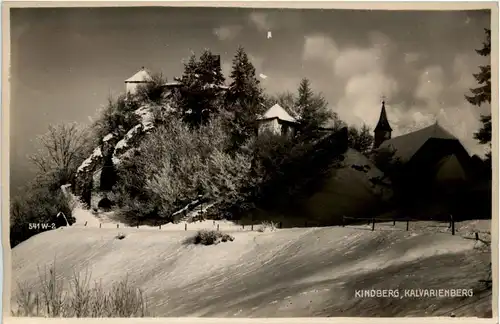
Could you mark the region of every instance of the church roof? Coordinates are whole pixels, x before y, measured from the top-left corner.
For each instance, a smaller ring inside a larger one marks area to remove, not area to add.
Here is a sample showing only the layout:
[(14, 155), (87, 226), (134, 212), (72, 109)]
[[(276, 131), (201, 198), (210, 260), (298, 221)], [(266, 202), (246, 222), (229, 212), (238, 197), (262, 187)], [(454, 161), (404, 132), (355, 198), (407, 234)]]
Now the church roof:
[(462, 165), (456, 155), (450, 155), (443, 158), (439, 161), (437, 165), (436, 180), (440, 181), (459, 180), (466, 180), (466, 173), (462, 166)]
[(407, 161), (412, 158), (419, 149), (430, 139), (435, 139), (458, 140), (458, 139), (443, 128), (436, 122), (432, 125), (410, 133), (389, 139), (381, 144), (380, 149), (386, 148), (395, 149), (396, 151), (395, 155), (404, 161)]
[(297, 120), (293, 117), (283, 108), (278, 104), (276, 104), (266, 111), (261, 119), (272, 119), (277, 118), (281, 120), (292, 122), (297, 122)]
[(382, 106), (380, 115), (379, 120), (374, 130), (375, 132), (380, 131), (387, 131), (392, 132), (392, 128), (391, 128), (388, 120), (385, 106), (385, 102), (382, 102)]
[(129, 83), (143, 82), (147, 82), (152, 80), (152, 78), (148, 71), (143, 68), (140, 70), (135, 74), (131, 77), (125, 80), (126, 83), (131, 82)]

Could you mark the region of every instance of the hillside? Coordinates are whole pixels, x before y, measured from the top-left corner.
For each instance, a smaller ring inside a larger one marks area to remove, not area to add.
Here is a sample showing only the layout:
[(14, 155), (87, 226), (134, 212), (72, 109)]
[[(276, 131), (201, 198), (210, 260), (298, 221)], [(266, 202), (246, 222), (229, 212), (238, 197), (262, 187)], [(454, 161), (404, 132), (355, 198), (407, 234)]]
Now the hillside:
[[(212, 246), (182, 245), (183, 240), (194, 233), (195, 228), (216, 226), (211, 222), (191, 224), (189, 230), (185, 232), (182, 224), (156, 228), (91, 228), (80, 225), (46, 232), (35, 236), (15, 247), (12, 252), (13, 296), (16, 292), (16, 282), (25, 281), (37, 287), (37, 267), (50, 264), (56, 256), (58, 273), (69, 278), (74, 270), (92, 269), (92, 279), (101, 279), (105, 286), (128, 275), (130, 282), (145, 290), (152, 314), (156, 316), (271, 317), (348, 316), (448, 316), (453, 312), (457, 316), (486, 316), (491, 310), (491, 290), (486, 290), (478, 280), (485, 279), (491, 252), (478, 248), (482, 243), (434, 230), (430, 226), (407, 232), (397, 226), (379, 225), (373, 233), (363, 226), (357, 227), (294, 228), (262, 233), (226, 223), (221, 224), (221, 229), (234, 235), (236, 241)], [(373, 288), (388, 289), (474, 288), (474, 296), (469, 298), (406, 298), (400, 299), (354, 298), (354, 289), (369, 289)], [(489, 225), (475, 222), (459, 224), (458, 229), (465, 232)], [(115, 238), (118, 232), (126, 233), (126, 238), (120, 241)]]
[[(320, 220), (330, 220), (334, 219), (339, 220), (343, 215), (350, 216), (357, 216), (365, 214), (371, 209), (380, 205), (382, 199), (386, 199), (390, 197), (392, 193), (388, 190), (384, 190), (379, 186), (374, 186), (370, 181), (371, 178), (383, 176), (383, 173), (367, 158), (361, 153), (352, 149), (348, 149), (345, 153), (342, 168), (332, 170), (329, 178), (325, 183), (322, 189), (315, 193), (305, 202), (307, 207), (308, 217)], [(340, 225), (340, 220), (336, 223)]]

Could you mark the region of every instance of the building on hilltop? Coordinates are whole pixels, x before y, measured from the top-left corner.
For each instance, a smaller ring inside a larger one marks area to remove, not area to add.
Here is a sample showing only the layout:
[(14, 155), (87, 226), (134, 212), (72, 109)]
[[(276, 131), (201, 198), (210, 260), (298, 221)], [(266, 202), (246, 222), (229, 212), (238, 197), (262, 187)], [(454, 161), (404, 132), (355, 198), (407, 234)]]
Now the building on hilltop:
[(153, 79), (149, 71), (148, 71), (143, 67), (131, 77), (125, 80), (126, 91), (127, 95), (132, 95), (136, 94), (138, 87), (142, 85), (146, 85), (153, 82)]
[(269, 131), (274, 134), (278, 135), (293, 136), (297, 129), (298, 121), (293, 117), (283, 108), (279, 104), (275, 104), (264, 113), (258, 120), (258, 128), (257, 132), (261, 133), (265, 131)]

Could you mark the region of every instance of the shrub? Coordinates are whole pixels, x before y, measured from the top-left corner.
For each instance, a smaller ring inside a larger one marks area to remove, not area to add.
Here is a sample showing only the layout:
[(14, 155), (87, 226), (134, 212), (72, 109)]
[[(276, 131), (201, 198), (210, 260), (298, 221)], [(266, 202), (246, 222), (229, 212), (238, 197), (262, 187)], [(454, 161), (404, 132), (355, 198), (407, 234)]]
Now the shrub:
[(119, 176), (119, 183), (115, 190), (119, 196), (117, 200), (125, 218), (138, 218), (147, 219), (159, 217), (167, 221), (173, 221), (172, 214), (202, 196), (206, 200), (235, 199), (248, 178), (251, 165), (251, 158), (248, 152), (240, 152), (233, 154), (227, 152), (230, 142), (230, 136), (225, 133), (223, 122), (216, 119), (196, 129), (192, 129), (183, 123), (181, 119), (173, 116), (170, 120), (159, 126), (141, 143), (133, 156), (121, 164), (118, 170)]
[[(75, 272), (67, 283), (56, 274), (55, 261), (49, 269), (45, 268), (43, 273), (39, 270), (39, 280), (41, 287), (37, 292), (33, 286), (23, 283), (18, 283), (18, 294), (14, 297), (18, 308), (12, 311), (12, 316), (79, 317), (143, 317), (148, 316), (146, 297), (141, 290), (131, 287), (127, 278), (113, 284), (110, 290), (105, 291), (101, 282), (95, 282), (92, 288), (90, 284), (91, 275), (87, 270), (83, 276)], [(69, 291), (63, 291), (65, 286), (69, 287)]]
[(135, 101), (140, 102), (160, 103), (164, 101), (165, 97), (164, 85), (167, 81), (162, 74), (154, 74), (151, 78), (151, 82), (146, 83), (145, 85), (140, 85), (137, 89), (134, 99)]
[(287, 140), (280, 136), (269, 134), (264, 134), (257, 139), (252, 170), (252, 178), (254, 182), (249, 190), (248, 199), (254, 202), (257, 207), (264, 209), (286, 210), (293, 207), (296, 202), (320, 188), (328, 178), (332, 168), (340, 168), (344, 153), (347, 148), (347, 129), (344, 128), (337, 132), (328, 134), (318, 140), (302, 142), (304, 141)]
[(218, 231), (214, 230), (201, 230), (196, 233), (196, 235), (186, 240), (185, 243), (188, 244), (216, 245), (220, 242), (234, 241), (234, 237), (228, 234), (222, 233)]
[(99, 116), (96, 122), (92, 126), (95, 138), (100, 139), (104, 138), (106, 135), (111, 133), (117, 135), (117, 137), (122, 138), (129, 130), (140, 122), (140, 118), (134, 113), (139, 107), (139, 102), (136, 100), (127, 100), (126, 96), (122, 95), (116, 99), (108, 98), (108, 104), (99, 112)]
[(125, 238), (127, 236), (123, 233), (118, 233), (116, 237), (117, 239), (121, 240)]
[(260, 226), (258, 230), (258, 232), (273, 231), (275, 231), (277, 228), (277, 224), (271, 221), (263, 221)]
[[(61, 191), (54, 193), (46, 187), (35, 186), (31, 186), (26, 188), (23, 194), (14, 198), (11, 203), (10, 210), (10, 243), (12, 248), (36, 234), (62, 226), (66, 226), (65, 221), (56, 215), (60, 212), (64, 213), (70, 225), (74, 223), (76, 219), (72, 216), (73, 204)], [(37, 226), (30, 229), (30, 224), (40, 224), (40, 226)], [(45, 224), (49, 227), (41, 226), (41, 224)]]

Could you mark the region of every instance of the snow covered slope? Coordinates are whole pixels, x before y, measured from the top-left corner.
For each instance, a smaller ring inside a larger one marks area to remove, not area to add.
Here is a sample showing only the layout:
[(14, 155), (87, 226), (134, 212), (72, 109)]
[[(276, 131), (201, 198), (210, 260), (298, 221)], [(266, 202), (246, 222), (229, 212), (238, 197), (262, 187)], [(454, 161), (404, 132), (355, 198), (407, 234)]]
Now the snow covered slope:
[(382, 200), (389, 198), (392, 194), (388, 188), (384, 188), (378, 185), (376, 186), (369, 180), (375, 177), (380, 177), (384, 174), (361, 153), (352, 149), (348, 149), (344, 156), (343, 167), (339, 169), (333, 169), (330, 177), (325, 183), (322, 189), (312, 195), (305, 203), (307, 212), (311, 218), (319, 220), (339, 219), (342, 215), (363, 217), (366, 212), (375, 206), (379, 205)]
[[(236, 230), (232, 231), (236, 241), (212, 246), (183, 245), (183, 240), (195, 232), (181, 230), (165, 231), (156, 229), (146, 230), (131, 228), (122, 229), (73, 227), (60, 229), (39, 234), (15, 247), (12, 254), (13, 275), (12, 288), (15, 297), (16, 282), (23, 281), (38, 286), (37, 267), (49, 264), (56, 258), (59, 273), (66, 277), (71, 277), (73, 270), (82, 271), (88, 266), (94, 279), (101, 279), (105, 287), (127, 275), (131, 283), (145, 290), (152, 313), (156, 316), (278, 317), (297, 316), (449, 316), (452, 311), (458, 316), (484, 316), (491, 308), (491, 297), (478, 282), (485, 277), (490, 254), (474, 249), (477, 242), (448, 234), (429, 231), (379, 230), (372, 232), (362, 228), (335, 227), (300, 229), (287, 229), (264, 233)], [(456, 298), (407, 298), (399, 299), (355, 298), (355, 289), (384, 289), (409, 288), (475, 288), (474, 297), (464, 299)], [(118, 232), (127, 234), (123, 241), (115, 238)]]

